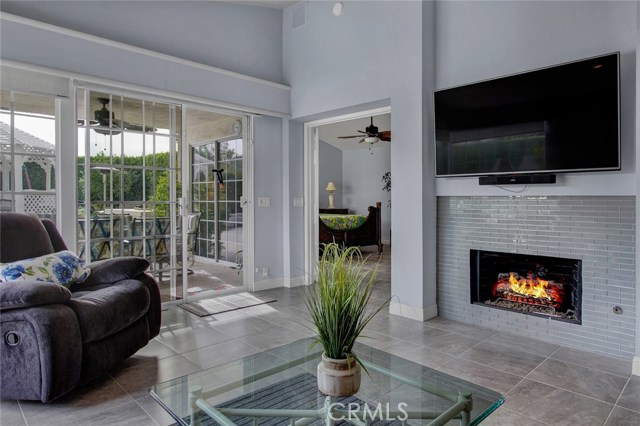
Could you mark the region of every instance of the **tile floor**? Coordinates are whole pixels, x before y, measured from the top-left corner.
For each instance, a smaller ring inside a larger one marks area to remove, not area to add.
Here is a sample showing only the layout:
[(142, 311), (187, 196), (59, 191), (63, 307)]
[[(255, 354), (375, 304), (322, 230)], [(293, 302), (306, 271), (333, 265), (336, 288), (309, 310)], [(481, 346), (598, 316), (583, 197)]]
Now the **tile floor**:
[[(370, 323), (363, 342), (433, 368), (503, 393), (506, 399), (505, 404), (483, 422), (483, 426), (603, 425), (612, 426), (640, 426), (640, 377), (630, 375), (630, 362), (438, 318), (422, 323), (393, 316), (383, 312)], [(311, 335), (306, 323), (308, 317), (304, 305), (304, 289), (272, 289), (265, 293), (277, 298), (277, 302), (209, 317), (199, 318), (179, 308), (171, 308), (163, 313), (163, 325), (160, 335), (110, 375), (52, 403), (4, 401), (0, 404), (0, 422), (1, 426), (42, 425), (169, 425), (174, 422), (148, 395), (147, 390), (152, 384), (185, 375)], [(375, 296), (377, 301), (383, 300), (390, 292), (390, 272), (388, 254), (383, 260)]]

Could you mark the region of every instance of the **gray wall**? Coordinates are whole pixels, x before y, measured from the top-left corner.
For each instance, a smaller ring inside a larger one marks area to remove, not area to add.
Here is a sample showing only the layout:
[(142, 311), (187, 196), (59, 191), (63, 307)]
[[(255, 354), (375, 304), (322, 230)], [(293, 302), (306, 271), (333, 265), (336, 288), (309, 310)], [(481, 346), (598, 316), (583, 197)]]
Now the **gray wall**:
[[(343, 14), (339, 17), (332, 16), (332, 2), (307, 2), (307, 23), (294, 30), (291, 25), (293, 11), (298, 5), (285, 9), (283, 21), (283, 50), (285, 82), (292, 86), (291, 101), (292, 116), (301, 121), (313, 117), (338, 115), (344, 108), (363, 109), (372, 104), (390, 103), (392, 108), (391, 129), (393, 136), (391, 159), (391, 170), (396, 184), (392, 190), (393, 204), (402, 207), (394, 210), (392, 219), (393, 239), (403, 243), (393, 245), (392, 268), (392, 293), (396, 296), (393, 301), (413, 307), (420, 317), (425, 307), (435, 308), (435, 226), (428, 221), (435, 216), (435, 200), (432, 162), (423, 164), (424, 146), (432, 145), (431, 137), (423, 132), (423, 91), (430, 93), (432, 88), (423, 86), (423, 73), (432, 73), (432, 69), (423, 69), (423, 56), (428, 56), (427, 62), (432, 62), (432, 48), (423, 52), (423, 13), (432, 17), (434, 3), (377, 1), (373, 2), (345, 1)], [(424, 30), (429, 40), (433, 35), (433, 25)], [(301, 180), (302, 176), (292, 176), (290, 181)], [(413, 190), (400, 190), (405, 185)], [(366, 64), (367, 58), (371, 58), (371, 64)]]
[[(123, 85), (126, 90), (134, 90), (146, 93), (156, 90), (178, 97), (185, 95), (213, 101), (217, 103), (270, 115), (283, 115), (289, 113), (290, 93), (286, 86), (242, 76), (198, 64), (177, 60), (172, 56), (163, 56), (166, 52), (162, 50), (157, 53), (74, 32), (62, 31), (57, 27), (47, 27), (14, 15), (3, 15), (0, 27), (0, 51), (3, 61), (8, 60), (69, 72), (80, 82), (87, 79), (91, 85), (96, 79), (105, 79), (106, 86)], [(256, 39), (266, 38), (264, 43), (280, 44), (280, 37), (273, 33), (274, 40), (266, 41), (267, 35), (247, 29), (241, 41), (247, 50), (256, 48)], [(199, 40), (191, 40), (188, 45), (206, 46), (208, 52), (226, 51), (228, 44), (221, 33), (210, 39), (206, 45)], [(107, 2), (109, 15), (123, 15), (130, 2)], [(167, 2), (153, 3), (154, 14), (171, 20), (171, 10), (165, 9)], [(79, 15), (78, 20), (88, 25), (112, 21)], [(260, 69), (269, 70), (269, 61), (245, 68), (248, 73)], [(242, 27), (242, 17), (238, 14), (231, 14), (228, 21)], [(156, 41), (160, 44), (171, 44), (171, 34), (168, 32)], [(130, 31), (140, 31), (139, 27), (132, 25)], [(185, 8), (184, 17), (188, 19), (189, 7)], [(82, 2), (68, 2), (72, 6)], [(198, 16), (193, 16), (194, 21), (198, 21)], [(197, 3), (188, 1), (185, 5)], [(134, 85), (130, 89), (125, 85)]]
[[(543, 1), (495, 2), (446, 1), (436, 3), (436, 49), (435, 72), (437, 88), (444, 88), (618, 51), (621, 53), (621, 110), (622, 172), (560, 174), (557, 185), (530, 186), (524, 193), (534, 195), (636, 195), (635, 160), (636, 139), (635, 128), (635, 94), (637, 30), (637, 2), (582, 1), (552, 2)], [(477, 178), (438, 178), (437, 183), (438, 195), (509, 195), (505, 191), (493, 186), (478, 187)]]
[(344, 192), (343, 169), (343, 152), (339, 149), (332, 146), (322, 141), (319, 141), (319, 156), (318, 160), (319, 170), (318, 187), (319, 195), (319, 208), (328, 208), (328, 193), (325, 189), (329, 181), (333, 181), (338, 189), (334, 193), (334, 205), (338, 208), (344, 207), (343, 196)]
[[(628, 359), (635, 355), (636, 305), (634, 298), (636, 293), (635, 214), (635, 197), (592, 197), (588, 196), (536, 197), (527, 196), (483, 197), (438, 197), (438, 300), (439, 312), (443, 317), (517, 334), (552, 341), (563, 345), (595, 351)], [(582, 259), (583, 296), (582, 303), (582, 325), (573, 324), (470, 304), (469, 275), (469, 253), (471, 249)], [(624, 309), (620, 316), (611, 310), (617, 304)]]
[[(259, 272), (255, 273), (256, 284), (261, 280), (275, 278), (284, 276), (283, 263), (283, 213), (282, 162), (283, 157), (282, 148), (282, 120), (277, 118), (263, 116), (255, 118), (254, 123), (255, 132), (254, 143), (254, 194), (255, 254), (254, 263)], [(258, 208), (257, 197), (270, 197), (270, 208)], [(269, 277), (262, 277), (262, 267), (269, 267)]]
[(6, 12), (86, 33), (232, 71), (276, 82), (282, 82), (282, 12), (275, 9), (199, 1), (12, 1), (4, 1), (0, 2), (0, 10)]
[(382, 231), (382, 239), (387, 242), (390, 238), (391, 216), (391, 208), (389, 207), (390, 193), (382, 190), (383, 185), (382, 175), (390, 170), (391, 165), (390, 156), (391, 149), (389, 144), (381, 142), (383, 144), (367, 149), (347, 150), (343, 151), (343, 207), (349, 208), (352, 213), (363, 215), (368, 215), (368, 206), (375, 206), (375, 202), (380, 201), (382, 205), (381, 225)]

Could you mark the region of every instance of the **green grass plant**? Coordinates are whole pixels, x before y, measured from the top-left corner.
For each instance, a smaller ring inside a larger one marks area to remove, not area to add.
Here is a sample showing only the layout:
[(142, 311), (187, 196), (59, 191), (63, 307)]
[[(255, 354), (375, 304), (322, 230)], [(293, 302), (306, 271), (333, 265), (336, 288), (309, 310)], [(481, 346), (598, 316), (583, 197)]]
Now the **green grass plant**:
[(367, 309), (375, 283), (378, 267), (377, 263), (373, 270), (366, 270), (366, 260), (357, 247), (349, 247), (345, 248), (334, 242), (323, 246), (322, 255), (317, 266), (317, 281), (307, 293), (306, 304), (317, 332), (314, 344), (320, 343), (323, 347), (327, 357), (335, 359), (354, 359), (360, 363), (357, 357), (353, 354), (352, 349), (358, 337), (372, 318), (389, 303), (389, 299), (374, 309)]

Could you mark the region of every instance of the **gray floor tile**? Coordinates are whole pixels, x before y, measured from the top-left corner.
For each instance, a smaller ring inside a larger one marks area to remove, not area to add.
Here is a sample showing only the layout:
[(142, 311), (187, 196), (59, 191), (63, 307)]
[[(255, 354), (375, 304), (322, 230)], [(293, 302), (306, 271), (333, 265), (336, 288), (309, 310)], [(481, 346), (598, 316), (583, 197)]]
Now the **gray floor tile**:
[(416, 345), (406, 342), (401, 345), (388, 347), (385, 351), (395, 355), (425, 366), (431, 368), (437, 368), (451, 359), (452, 355), (426, 348), (426, 347)]
[(531, 418), (515, 412), (503, 407), (499, 407), (496, 411), (489, 415), (487, 419), (482, 422), (482, 426), (546, 426), (545, 424)]
[(460, 357), (510, 373), (523, 377), (528, 374), (545, 360), (545, 357), (527, 352), (521, 351), (514, 347), (510, 348), (505, 346), (493, 344), (485, 341), (477, 345), (462, 353)]
[(640, 425), (640, 413), (622, 408), (616, 406), (607, 420), (604, 426), (636, 426)]
[(557, 426), (602, 426), (614, 406), (588, 397), (530, 380), (525, 379), (506, 394), (504, 407), (547, 424)]
[(161, 407), (159, 403), (150, 396), (149, 396), (136, 400), (136, 401), (147, 414), (160, 426), (168, 426), (176, 424), (176, 422), (173, 418), (165, 409)]
[(427, 330), (411, 339), (411, 343), (422, 345), (430, 349), (436, 350), (453, 355), (458, 355), (462, 353), (481, 342), (481, 340), (454, 333), (450, 333), (440, 329), (432, 328), (428, 328)]
[(542, 356), (548, 357), (560, 348), (562, 345), (551, 343), (536, 339), (530, 338), (526, 336), (519, 336), (512, 334), (502, 332), (498, 332), (485, 340), (488, 342), (509, 347), (513, 347), (525, 352), (527, 352)]
[(155, 339), (153, 339), (143, 348), (131, 357), (123, 362), (120, 366), (122, 368), (128, 368), (147, 362), (154, 362), (156, 360), (178, 355), (178, 353), (161, 343)]
[(440, 317), (436, 317), (425, 322), (426, 325), (441, 329), (453, 333), (459, 334), (477, 339), (484, 339), (488, 338), (496, 333), (496, 331), (484, 327), (476, 326)]
[(261, 350), (244, 342), (234, 341), (232, 345), (225, 342), (181, 354), (186, 358), (203, 369), (209, 368), (242, 358), (246, 356), (254, 354)]
[(239, 339), (244, 342), (261, 350), (265, 350), (273, 348), (305, 338), (306, 336), (300, 333), (288, 329), (278, 328), (272, 328), (265, 331), (244, 336)]
[(420, 334), (427, 328), (423, 322), (398, 317), (394, 315), (387, 316), (389, 317), (379, 316), (376, 317), (366, 326), (365, 331), (369, 330), (397, 338), (403, 339)]
[(268, 329), (272, 327), (272, 324), (256, 317), (246, 316), (247, 317), (238, 318), (234, 320), (229, 320), (217, 322), (210, 322), (209, 325), (216, 330), (234, 338), (240, 337), (249, 334), (257, 333)]
[(632, 376), (623, 391), (621, 396), (616, 404), (622, 407), (639, 412), (640, 412), (640, 376)]
[(148, 396), (148, 390), (152, 385), (197, 372), (201, 370), (200, 368), (181, 355), (177, 356), (161, 359), (156, 362), (149, 362), (130, 368), (124, 370), (120, 370), (112, 373), (113, 377), (123, 389), (127, 391), (133, 398), (138, 399)]
[(44, 405), (36, 401), (20, 401), (28, 425), (63, 424), (71, 419), (89, 419), (102, 414), (120, 410), (125, 405), (134, 403), (133, 399), (114, 379), (107, 377), (90, 383), (77, 389), (62, 397)]
[(0, 401), (0, 425), (15, 426), (22, 426), (26, 425), (18, 402), (13, 400), (7, 400), (3, 401)]
[(178, 353), (182, 353), (190, 351), (226, 341), (233, 340), (230, 336), (205, 325), (201, 324), (193, 326), (191, 325), (163, 328), (156, 340), (167, 346)]
[(464, 380), (496, 391), (504, 395), (507, 392), (523, 379), (521, 377), (499, 370), (455, 357), (453, 357), (447, 362), (437, 368), (437, 370)]
[(619, 397), (628, 379), (622, 377), (553, 359), (547, 359), (527, 377), (534, 380), (566, 390), (595, 398), (602, 401), (608, 402), (613, 404)]
[(632, 364), (631, 360), (625, 360), (591, 352), (566, 347), (562, 347), (552, 355), (552, 358), (576, 364), (628, 378), (631, 374)]

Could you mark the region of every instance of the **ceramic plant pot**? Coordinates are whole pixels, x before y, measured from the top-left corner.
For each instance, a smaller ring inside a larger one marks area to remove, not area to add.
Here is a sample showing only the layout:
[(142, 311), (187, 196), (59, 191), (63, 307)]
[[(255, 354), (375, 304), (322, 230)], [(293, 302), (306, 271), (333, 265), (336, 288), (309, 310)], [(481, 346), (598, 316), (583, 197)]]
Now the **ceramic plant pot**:
[(361, 380), (361, 366), (352, 358), (349, 363), (346, 359), (334, 359), (326, 357), (323, 352), (322, 358), (317, 368), (317, 380), (319, 390), (326, 395), (331, 396), (338, 396), (345, 397), (353, 395), (358, 392)]

